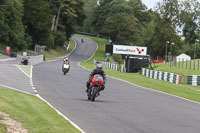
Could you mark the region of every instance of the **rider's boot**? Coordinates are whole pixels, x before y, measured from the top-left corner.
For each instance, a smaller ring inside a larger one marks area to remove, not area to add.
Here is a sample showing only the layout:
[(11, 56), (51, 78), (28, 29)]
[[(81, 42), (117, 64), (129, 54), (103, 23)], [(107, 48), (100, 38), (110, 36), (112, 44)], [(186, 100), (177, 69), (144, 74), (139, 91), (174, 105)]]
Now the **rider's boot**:
[(86, 92), (89, 92), (89, 82), (86, 82), (86, 86), (87, 86)]

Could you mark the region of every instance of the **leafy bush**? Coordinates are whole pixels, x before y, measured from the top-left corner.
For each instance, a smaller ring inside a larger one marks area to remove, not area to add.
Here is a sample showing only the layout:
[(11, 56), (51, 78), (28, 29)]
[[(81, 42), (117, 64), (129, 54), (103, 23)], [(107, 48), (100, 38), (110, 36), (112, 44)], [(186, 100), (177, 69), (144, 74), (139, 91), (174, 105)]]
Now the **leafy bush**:
[(113, 60), (119, 64), (123, 64), (123, 60), (121, 55), (117, 54), (113, 54), (112, 56)]
[(66, 40), (66, 36), (65, 32), (59, 31), (55, 33), (54, 32), (55, 40), (54, 44), (55, 43), (54, 45), (57, 46), (63, 46), (64, 45)]

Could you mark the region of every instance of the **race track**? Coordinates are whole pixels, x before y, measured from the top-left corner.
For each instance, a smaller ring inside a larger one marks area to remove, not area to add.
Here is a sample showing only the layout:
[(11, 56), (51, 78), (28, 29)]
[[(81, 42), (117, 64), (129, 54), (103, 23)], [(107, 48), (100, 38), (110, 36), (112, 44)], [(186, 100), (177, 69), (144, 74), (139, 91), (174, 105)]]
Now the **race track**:
[(96, 100), (95, 102), (88, 101), (86, 96), (85, 89), (86, 89), (85, 84), (88, 79), (90, 71), (84, 69), (78, 65), (78, 62), (86, 60), (92, 56), (97, 47), (96, 43), (89, 39), (84, 38), (84, 43), (80, 42), (81, 37), (73, 36), (77, 43), (77, 49), (68, 57), (71, 62), (71, 68), (68, 74), (64, 75), (61, 70), (61, 65), (62, 61), (60, 60), (35, 65), (33, 69), (33, 82), (39, 94), (62, 113), (75, 123), (87, 133), (200, 133), (200, 104), (181, 99), (179, 98), (133, 85), (127, 83), (119, 80), (108, 77), (107, 79), (106, 88)]

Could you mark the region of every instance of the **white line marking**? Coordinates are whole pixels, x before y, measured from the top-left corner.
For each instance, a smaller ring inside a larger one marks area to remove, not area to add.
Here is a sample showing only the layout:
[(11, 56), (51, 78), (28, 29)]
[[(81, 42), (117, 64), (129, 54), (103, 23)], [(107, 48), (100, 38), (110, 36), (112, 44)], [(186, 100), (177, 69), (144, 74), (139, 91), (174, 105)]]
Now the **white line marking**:
[(1, 84), (0, 85), (1, 86), (5, 88), (6, 88), (20, 92), (31, 95), (34, 95), (28, 92), (24, 91), (11, 87)]
[(52, 108), (60, 115), (66, 120), (68, 121), (76, 128), (80, 131), (82, 132), (80, 133), (85, 133), (82, 129), (68, 118), (59, 111), (44, 99), (38, 94), (34, 95), (28, 92), (24, 91), (22, 91), (18, 89), (11, 87), (1, 84), (0, 85), (0, 86), (13, 90), (27, 94), (32, 95), (37, 97), (48, 104), (51, 108)]
[[(39, 98), (45, 102), (46, 103), (60, 115), (66, 120), (70, 122), (73, 126), (79, 130), (80, 132), (85, 133), (82, 129), (67, 117), (59, 111), (52, 105), (39, 95), (35, 87), (32, 87), (33, 91), (37, 94), (33, 95)], [(30, 78), (30, 81), (32, 81), (32, 76), (33, 66), (31, 66), (30, 76), (31, 74)]]
[(53, 106), (49, 103), (43, 98), (38, 94), (36, 96), (45, 102), (53, 109), (60, 115), (65, 119), (68, 121), (76, 128), (80, 131), (82, 132), (80, 133), (85, 133), (81, 128), (68, 118), (59, 111)]
[(12, 65), (16, 67), (23, 72), (26, 76), (30, 78), (30, 76), (29, 75), (25, 73), (23, 69), (16, 65)]
[(168, 95), (174, 97), (184, 100), (195, 103), (200, 104), (200, 102), (195, 101), (188, 99), (178, 96), (164, 92), (156, 90), (149, 88), (148, 88), (134, 84), (130, 82), (120, 79), (114, 77), (108, 76), (108, 77), (122, 81), (130, 84), (141, 88), (153, 91), (157, 92)]
[(32, 83), (32, 74), (33, 66), (31, 64), (30, 73), (30, 80)]

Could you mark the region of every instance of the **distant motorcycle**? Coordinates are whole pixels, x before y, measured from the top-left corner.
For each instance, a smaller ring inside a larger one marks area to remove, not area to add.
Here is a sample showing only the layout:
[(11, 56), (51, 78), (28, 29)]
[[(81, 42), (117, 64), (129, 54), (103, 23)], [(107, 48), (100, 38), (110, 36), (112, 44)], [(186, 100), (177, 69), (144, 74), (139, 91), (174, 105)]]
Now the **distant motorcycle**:
[(101, 90), (101, 88), (103, 84), (103, 77), (101, 75), (97, 74), (95, 75), (94, 75), (92, 80), (90, 84), (90, 88), (88, 92), (88, 100), (95, 101), (95, 99), (99, 94), (99, 93)]
[(63, 64), (62, 70), (64, 74), (65, 76), (67, 72), (68, 74), (70, 67), (70, 65), (68, 61), (64, 63)]

